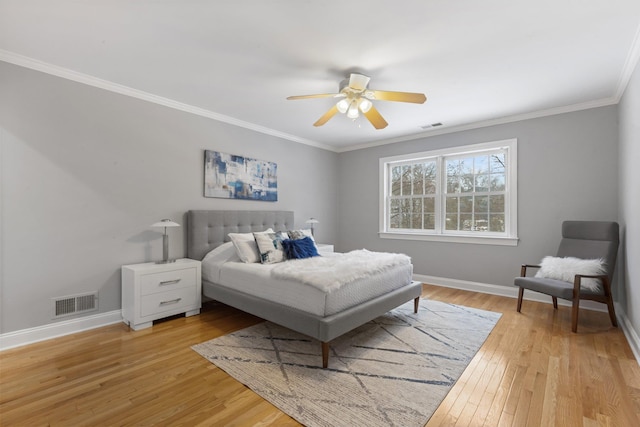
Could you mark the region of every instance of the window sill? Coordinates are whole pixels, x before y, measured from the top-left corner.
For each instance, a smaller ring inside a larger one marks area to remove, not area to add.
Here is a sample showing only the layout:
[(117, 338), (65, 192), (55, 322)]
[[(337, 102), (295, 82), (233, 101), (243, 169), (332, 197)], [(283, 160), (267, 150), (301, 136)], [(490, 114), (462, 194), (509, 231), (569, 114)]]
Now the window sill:
[(446, 242), (451, 243), (478, 244), (483, 245), (512, 246), (517, 246), (519, 240), (517, 237), (475, 236), (446, 235), (406, 233), (379, 232), (379, 238), (388, 239), (412, 240)]

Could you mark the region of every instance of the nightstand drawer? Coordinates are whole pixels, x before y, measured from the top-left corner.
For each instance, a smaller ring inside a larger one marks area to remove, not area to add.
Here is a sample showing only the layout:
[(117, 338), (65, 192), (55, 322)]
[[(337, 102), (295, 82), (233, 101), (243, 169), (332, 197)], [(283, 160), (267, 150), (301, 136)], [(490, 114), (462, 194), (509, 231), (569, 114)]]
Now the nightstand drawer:
[(180, 289), (143, 296), (140, 302), (141, 317), (144, 317), (165, 312), (172, 312), (179, 313), (185, 311), (185, 308), (196, 304), (197, 295), (195, 287), (192, 289)]
[(197, 268), (187, 268), (183, 269), (142, 275), (140, 285), (140, 295), (148, 295), (160, 292), (164, 292), (189, 287), (196, 287)]

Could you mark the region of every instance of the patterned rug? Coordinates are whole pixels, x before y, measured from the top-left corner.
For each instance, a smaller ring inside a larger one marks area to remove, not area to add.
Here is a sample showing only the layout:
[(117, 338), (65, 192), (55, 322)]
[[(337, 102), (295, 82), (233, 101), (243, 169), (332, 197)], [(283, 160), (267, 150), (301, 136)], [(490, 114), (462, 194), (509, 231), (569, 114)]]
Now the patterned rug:
[(328, 369), (321, 369), (321, 347), (318, 341), (269, 322), (265, 322), (191, 347), (198, 353), (302, 424), (309, 426), (424, 426), (486, 339), (502, 314), (428, 300), (421, 300), (419, 314), (414, 314), (412, 301), (332, 341)]

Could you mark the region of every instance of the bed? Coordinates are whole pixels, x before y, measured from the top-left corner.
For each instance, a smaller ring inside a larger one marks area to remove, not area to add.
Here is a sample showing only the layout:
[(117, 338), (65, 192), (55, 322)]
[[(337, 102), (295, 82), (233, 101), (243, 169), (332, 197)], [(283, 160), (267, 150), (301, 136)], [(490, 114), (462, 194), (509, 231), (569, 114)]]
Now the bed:
[[(360, 291), (354, 292), (364, 300), (349, 305), (341, 306), (340, 299), (336, 298), (320, 311), (309, 306), (305, 307), (301, 302), (311, 298), (310, 294), (298, 295), (298, 304), (292, 306), (292, 302), (275, 301), (257, 293), (251, 282), (260, 282), (266, 278), (257, 275), (255, 280), (251, 280), (251, 276), (234, 275), (237, 284), (242, 286), (227, 286), (216, 282), (215, 276), (209, 276), (212, 280), (203, 279), (202, 288), (204, 296), (231, 306), (321, 341), (323, 369), (328, 367), (330, 341), (347, 332), (413, 299), (416, 313), (422, 289), (422, 283), (411, 281), (411, 270), (407, 276), (406, 268), (402, 271), (389, 271), (377, 275), (378, 282), (385, 283), (395, 280), (401, 280), (394, 288), (379, 295), (364, 295), (366, 286), (361, 284)], [(187, 213), (187, 256), (192, 259), (203, 260), (212, 250), (222, 246), (229, 241), (229, 233), (239, 233), (258, 232), (271, 228), (276, 231), (294, 230), (294, 213), (290, 211), (241, 211), (219, 210), (192, 210)], [(396, 279), (400, 273), (404, 279)]]

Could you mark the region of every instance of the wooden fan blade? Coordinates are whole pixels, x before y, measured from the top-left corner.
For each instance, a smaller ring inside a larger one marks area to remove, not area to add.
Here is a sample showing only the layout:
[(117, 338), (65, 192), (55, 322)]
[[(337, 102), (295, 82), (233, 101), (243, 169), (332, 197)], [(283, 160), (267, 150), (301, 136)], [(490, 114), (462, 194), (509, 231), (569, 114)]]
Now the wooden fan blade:
[(365, 113), (363, 113), (364, 115), (369, 121), (376, 129), (381, 129), (385, 128), (388, 124), (384, 118), (381, 115), (377, 109), (372, 105), (369, 110)]
[(372, 90), (373, 95), (374, 99), (379, 100), (414, 103), (421, 104), (426, 101), (426, 96), (421, 93), (397, 92), (376, 90)]
[(334, 105), (331, 109), (326, 112), (323, 116), (314, 123), (314, 126), (318, 127), (323, 125), (330, 119), (338, 112), (337, 106)]
[(338, 93), (333, 93), (329, 94), (314, 94), (310, 95), (290, 96), (285, 99), (290, 100), (307, 99), (318, 98), (339, 97), (345, 95)]

